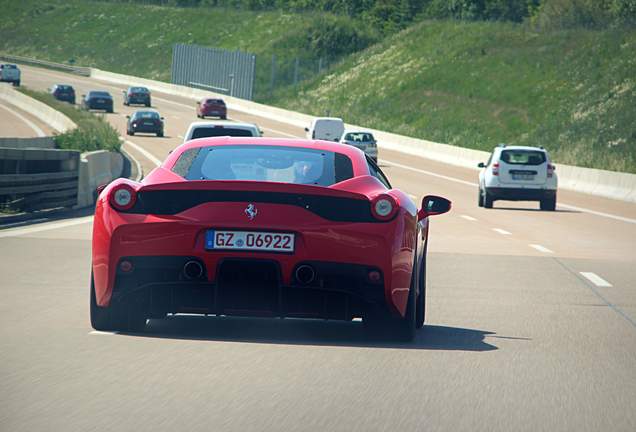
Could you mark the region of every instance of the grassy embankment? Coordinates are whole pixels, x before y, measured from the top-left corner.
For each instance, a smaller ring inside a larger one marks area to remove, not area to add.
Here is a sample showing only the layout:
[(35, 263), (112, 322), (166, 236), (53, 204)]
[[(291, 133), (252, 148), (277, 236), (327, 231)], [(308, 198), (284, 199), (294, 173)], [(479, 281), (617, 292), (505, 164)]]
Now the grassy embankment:
[[(302, 83), (300, 88), (286, 88), (269, 97), (263, 76), (256, 81), (258, 100), (307, 113), (340, 115), (348, 122), (460, 146), (488, 150), (498, 143), (542, 145), (549, 149), (556, 162), (636, 173), (636, 30), (617, 27), (605, 30), (570, 30), (534, 31), (525, 25), (496, 22), (422, 21), (362, 51), (344, 58), (327, 73)], [(0, 21), (0, 51), (65, 62), (72, 58), (79, 64), (163, 80), (169, 79), (171, 45), (177, 42), (246, 50), (259, 54), (258, 63), (272, 56), (298, 51), (303, 45), (302, 34), (324, 15), (164, 7), (51, 0), (45, 2), (0, 0), (0, 7), (7, 18)]]
[(65, 102), (61, 102), (53, 98), (50, 94), (21, 87), (20, 90), (27, 95), (48, 105), (70, 118), (78, 127), (75, 129), (61, 134), (55, 135), (55, 142), (58, 149), (77, 150), (84, 152), (99, 150), (119, 151), (120, 147), (119, 135), (115, 129), (100, 115), (81, 110), (76, 107)]

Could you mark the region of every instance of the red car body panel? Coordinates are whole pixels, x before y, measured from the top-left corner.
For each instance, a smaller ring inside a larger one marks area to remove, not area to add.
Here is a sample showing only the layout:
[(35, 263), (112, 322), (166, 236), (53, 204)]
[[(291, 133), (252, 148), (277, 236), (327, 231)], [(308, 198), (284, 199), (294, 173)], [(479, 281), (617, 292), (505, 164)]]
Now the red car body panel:
[[(93, 233), (92, 266), (96, 299), (98, 306), (108, 306), (114, 290), (118, 264), (122, 258), (140, 256), (185, 256), (198, 258), (205, 264), (207, 282), (214, 284), (220, 260), (230, 258), (274, 260), (280, 266), (282, 285), (292, 285), (294, 267), (305, 261), (331, 262), (363, 265), (381, 270), (384, 286), (384, 300), (389, 310), (396, 315), (405, 316), (414, 263), (420, 262), (414, 256), (417, 247), (422, 253), (428, 230), (427, 218), (418, 222), (418, 209), (406, 194), (396, 189), (389, 190), (377, 179), (371, 176), (364, 153), (354, 147), (331, 142), (262, 138), (224, 138), (197, 139), (177, 147), (160, 167), (154, 170), (140, 183), (124, 179), (116, 179), (100, 193), (96, 206)], [(348, 156), (352, 163), (354, 177), (329, 187), (284, 183), (245, 181), (186, 180), (171, 170), (181, 154), (192, 147), (236, 145), (298, 146), (337, 152)], [(114, 210), (109, 201), (111, 192), (124, 182), (138, 192), (161, 191), (251, 191), (345, 198), (355, 200), (372, 200), (380, 194), (390, 194), (398, 205), (397, 213), (391, 220), (382, 222), (356, 222), (328, 220), (300, 206), (253, 201), (258, 207), (258, 219), (256, 223), (243, 215), (248, 202), (205, 202), (177, 213), (168, 215), (127, 213)], [(205, 232), (211, 229), (252, 230), (292, 233), (296, 234), (296, 247), (293, 253), (205, 250)]]
[(224, 118), (227, 116), (227, 109), (225, 104), (222, 99), (213, 99), (205, 98), (200, 100), (197, 104), (197, 116), (201, 117), (210, 116), (214, 116)]

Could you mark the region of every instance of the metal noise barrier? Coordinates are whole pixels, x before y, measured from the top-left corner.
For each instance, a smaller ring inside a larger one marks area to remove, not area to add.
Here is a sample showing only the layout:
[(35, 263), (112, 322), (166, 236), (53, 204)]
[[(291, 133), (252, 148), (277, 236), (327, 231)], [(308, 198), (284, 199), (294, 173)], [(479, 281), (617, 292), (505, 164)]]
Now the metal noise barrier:
[(213, 91), (231, 96), (248, 100), (253, 100), (256, 55), (251, 53), (198, 46), (194, 45), (175, 44), (173, 48), (172, 69), (172, 83), (197, 88)]

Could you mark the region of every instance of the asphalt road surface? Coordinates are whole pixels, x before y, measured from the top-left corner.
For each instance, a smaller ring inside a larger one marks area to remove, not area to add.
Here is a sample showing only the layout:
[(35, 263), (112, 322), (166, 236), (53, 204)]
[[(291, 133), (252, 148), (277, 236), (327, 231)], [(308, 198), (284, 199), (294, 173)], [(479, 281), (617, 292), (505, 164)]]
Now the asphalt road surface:
[[(477, 208), (476, 172), (380, 149), (380, 163), (393, 184), (419, 199), (426, 194), (444, 195), (455, 203), (451, 213), (431, 219), (428, 271), (427, 324), (412, 344), (370, 342), (364, 337), (361, 323), (178, 316), (162, 321), (150, 321), (147, 334), (96, 333), (90, 328), (88, 310), (91, 243), (91, 217), (83, 216), (0, 231), (0, 269), (2, 292), (0, 309), (0, 431), (180, 430), (207, 431), (636, 431), (636, 205), (560, 190), (558, 212), (540, 212), (537, 203), (496, 203), (493, 210)], [(139, 159), (146, 174), (180, 142), (189, 123), (196, 120), (194, 102), (154, 92), (153, 103), (166, 119), (166, 138), (128, 136), (127, 150)], [(23, 67), (23, 85), (42, 90), (58, 82), (74, 84), (79, 95), (91, 89), (107, 89), (115, 98), (115, 114), (105, 116), (124, 136), (125, 116), (136, 109), (122, 106), (121, 87), (61, 73)], [(230, 118), (257, 122), (268, 136), (303, 136), (301, 129), (231, 111)]]
[(30, 138), (48, 136), (53, 135), (53, 129), (31, 114), (24, 111), (4, 101), (0, 101), (0, 138)]

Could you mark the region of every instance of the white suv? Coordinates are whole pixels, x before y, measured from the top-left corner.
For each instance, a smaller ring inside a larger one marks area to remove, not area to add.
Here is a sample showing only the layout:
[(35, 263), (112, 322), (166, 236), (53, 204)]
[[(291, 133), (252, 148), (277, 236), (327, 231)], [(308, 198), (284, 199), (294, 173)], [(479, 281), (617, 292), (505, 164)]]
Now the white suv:
[(540, 210), (547, 210), (554, 211), (556, 207), (557, 185), (557, 178), (554, 166), (551, 162), (547, 151), (541, 147), (510, 146), (498, 145), (494, 150), (486, 164), (480, 162), (478, 167), (482, 168), (479, 174), (479, 188), (478, 203), (479, 207), (492, 208), (495, 200), (526, 201), (540, 201)]

